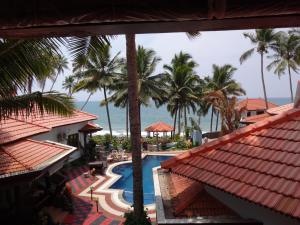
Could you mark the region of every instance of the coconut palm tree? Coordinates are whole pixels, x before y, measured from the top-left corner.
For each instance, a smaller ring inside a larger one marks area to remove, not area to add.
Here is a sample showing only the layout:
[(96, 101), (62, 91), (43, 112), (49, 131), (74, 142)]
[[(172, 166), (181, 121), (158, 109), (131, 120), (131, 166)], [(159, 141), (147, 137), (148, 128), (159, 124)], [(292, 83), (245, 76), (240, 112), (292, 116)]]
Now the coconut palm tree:
[(263, 58), (264, 60), (264, 54), (268, 53), (269, 48), (274, 45), (279, 34), (277, 31), (276, 33), (274, 29), (257, 29), (256, 28), (255, 33), (244, 33), (244, 37), (249, 39), (252, 44), (256, 46), (248, 50), (244, 53), (242, 54), (240, 58), (240, 62), (241, 64), (246, 60), (253, 54), (255, 50), (260, 54), (261, 68), (261, 78), (263, 89), (265, 104), (266, 105), (266, 109), (268, 109), (268, 101), (265, 82), (264, 77), (264, 63)]
[(275, 44), (272, 48), (274, 52), (275, 53), (268, 58), (270, 58), (274, 59), (273, 60), (267, 67), (268, 71), (274, 68), (274, 72), (280, 77), (282, 75), (287, 71), (288, 71), (289, 78), (289, 82), (291, 98), (291, 102), (293, 102), (293, 94), (292, 79), (291, 70), (297, 73), (298, 73), (298, 68), (300, 61), (300, 36), (293, 34), (288, 34), (284, 32), (282, 32), (280, 36), (278, 38)]
[[(137, 66), (139, 94), (139, 107), (144, 106), (148, 106), (152, 99), (155, 103), (157, 107), (163, 102), (166, 92), (163, 87), (165, 85), (161, 82), (162, 74), (154, 74), (156, 67), (158, 63), (161, 59), (156, 56), (156, 52), (151, 49), (146, 49), (139, 45), (136, 53), (137, 59)], [(120, 107), (126, 107), (126, 115), (128, 112), (128, 81), (127, 68), (124, 64), (120, 74), (114, 83), (110, 88), (113, 93), (107, 101), (114, 102), (115, 106)], [(125, 123), (128, 124), (127, 118)], [(122, 61), (125, 63), (125, 59)], [(128, 118), (128, 115), (125, 116)]]
[(121, 66), (121, 61), (118, 53), (113, 57), (111, 57), (109, 44), (101, 47), (98, 51), (93, 51), (85, 58), (80, 62), (76, 62), (75, 67), (75, 76), (79, 79), (78, 83), (74, 86), (74, 91), (86, 90), (90, 93), (88, 98), (84, 106), (85, 106), (89, 99), (91, 95), (95, 93), (98, 90), (103, 90), (106, 109), (107, 116), (111, 138), (112, 136), (112, 130), (109, 109), (107, 98), (107, 89), (113, 84), (116, 77), (119, 73)]
[(128, 82), (128, 92), (130, 124), (131, 141), (132, 153), (133, 179), (133, 200), (134, 214), (136, 218), (142, 218), (144, 210), (143, 203), (143, 182), (142, 169), (141, 146), (141, 132), (140, 113), (140, 109), (139, 90), (141, 90), (139, 87), (137, 68), (137, 62), (135, 40), (135, 34), (126, 34), (126, 47)]
[(67, 58), (66, 58), (62, 55), (58, 55), (58, 56), (54, 58), (54, 66), (56, 74), (55, 74), (50, 90), (51, 92), (56, 82), (59, 75), (59, 74), (63, 74), (65, 69), (68, 69), (68, 62)]
[[(0, 119), (4, 118), (20, 112), (29, 114), (34, 111), (57, 113), (65, 115), (72, 113), (74, 106), (72, 99), (71, 99), (65, 95), (54, 92), (43, 93), (39, 92), (30, 93), (28, 89), (28, 80), (33, 80), (42, 79), (43, 76), (49, 72), (48, 56), (59, 54), (59, 46), (63, 43), (63, 39), (49, 39), (19, 40), (0, 39)], [(25, 94), (17, 96), (18, 92), (24, 92)]]
[(74, 86), (75, 88), (75, 77), (71, 75), (66, 77), (65, 78), (65, 79), (62, 85), (64, 89), (68, 90), (68, 96), (72, 97)]
[(197, 111), (196, 110), (197, 101), (199, 100), (196, 89), (198, 88), (199, 81), (199, 77), (195, 74), (194, 69), (197, 65), (192, 59), (190, 55), (186, 53), (181, 52), (178, 54), (176, 54), (172, 60), (170, 65), (164, 65), (165, 73), (165, 81), (167, 85), (168, 95), (167, 109), (171, 114), (174, 118), (174, 126), (178, 117), (178, 134), (182, 133), (181, 132), (181, 121), (180, 121), (183, 109), (185, 129), (187, 127), (187, 110), (189, 111), (190, 107), (193, 111)]
[[(244, 89), (241, 86), (233, 77), (234, 73), (237, 69), (232, 66), (233, 65), (227, 64), (220, 66), (213, 64), (213, 75), (211, 78), (209, 77), (206, 78), (206, 92), (208, 93), (218, 91), (222, 91), (224, 94), (224, 96), (238, 96), (245, 95), (246, 93)], [(216, 123), (216, 131), (218, 130), (219, 116), (219, 111), (216, 111), (217, 116)], [(212, 111), (216, 110), (217, 109), (213, 108)], [(213, 112), (212, 115), (213, 117)], [(211, 127), (212, 129), (212, 124)]]

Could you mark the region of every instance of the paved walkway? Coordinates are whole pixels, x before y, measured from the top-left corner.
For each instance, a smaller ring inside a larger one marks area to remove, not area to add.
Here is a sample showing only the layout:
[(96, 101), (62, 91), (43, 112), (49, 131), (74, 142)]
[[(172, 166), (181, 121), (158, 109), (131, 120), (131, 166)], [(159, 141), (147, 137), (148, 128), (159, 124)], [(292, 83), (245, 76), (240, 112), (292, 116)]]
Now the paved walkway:
[(68, 183), (72, 187), (73, 198), (74, 212), (66, 216), (64, 220), (64, 225), (118, 225), (122, 224), (122, 218), (116, 218), (109, 215), (109, 214), (99, 207), (97, 213), (96, 203), (87, 197), (83, 197), (79, 196), (81, 192), (96, 182), (99, 181), (97, 177), (93, 178), (92, 177), (88, 178), (84, 177), (83, 174), (88, 171), (88, 167), (86, 166), (84, 167), (73, 168), (66, 171), (66, 173), (70, 179)]

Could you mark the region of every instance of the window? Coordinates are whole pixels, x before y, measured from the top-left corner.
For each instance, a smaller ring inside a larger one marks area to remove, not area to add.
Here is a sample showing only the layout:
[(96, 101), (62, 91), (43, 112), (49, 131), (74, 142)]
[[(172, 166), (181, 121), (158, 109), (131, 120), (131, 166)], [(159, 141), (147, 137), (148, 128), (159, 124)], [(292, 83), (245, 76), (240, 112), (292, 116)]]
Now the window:
[(68, 134), (67, 144), (74, 147), (78, 147), (79, 145), (79, 137), (78, 133), (73, 134), (69, 135)]

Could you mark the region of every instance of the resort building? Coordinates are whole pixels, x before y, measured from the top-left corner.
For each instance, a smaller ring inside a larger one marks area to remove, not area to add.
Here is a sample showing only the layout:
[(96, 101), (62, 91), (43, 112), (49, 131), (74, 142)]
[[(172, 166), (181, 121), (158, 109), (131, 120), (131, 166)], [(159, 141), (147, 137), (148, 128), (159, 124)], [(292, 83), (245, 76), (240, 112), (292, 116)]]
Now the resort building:
[[(289, 110), (270, 117), (229, 134), (163, 162), (158, 173), (158, 186), (155, 190), (157, 198), (157, 224), (188, 224), (199, 223), (209, 224), (213, 223), (228, 224), (242, 223), (237, 221), (244, 220), (243, 224), (283, 225), (284, 224), (295, 225), (300, 223), (300, 178), (299, 173), (300, 163), (300, 115), (299, 98), (296, 97), (294, 107)], [(299, 86), (297, 93), (300, 91)]]
[[(238, 109), (242, 110), (242, 118), (244, 118), (256, 115), (264, 114), (266, 111), (266, 107), (265, 100), (261, 98), (246, 98), (248, 99), (241, 100), (238, 104)], [(277, 105), (273, 103), (269, 102), (268, 101), (268, 105), (269, 109), (276, 107), (277, 107)]]
[[(95, 129), (95, 125), (91, 125), (90, 121), (95, 120), (96, 116), (80, 111), (75, 111), (70, 117), (64, 117), (45, 113), (44, 115), (34, 113), (27, 117), (18, 116), (1, 120), (0, 127), (0, 205), (1, 224), (17, 224), (15, 220), (21, 217), (23, 222), (30, 221), (35, 213), (51, 195), (57, 194), (57, 191), (64, 187), (66, 179), (59, 171), (67, 162), (80, 157), (80, 152), (83, 145), (86, 132), (92, 132), (91, 129)], [(84, 129), (85, 132), (79, 132)]]
[(279, 106), (266, 110), (266, 112), (262, 114), (251, 116), (243, 118), (242, 119), (240, 122), (241, 124), (246, 125), (252, 124), (263, 120), (269, 117), (280, 114), (281, 113), (285, 112), (293, 108), (294, 104), (295, 103), (289, 103), (291, 104), (287, 104)]

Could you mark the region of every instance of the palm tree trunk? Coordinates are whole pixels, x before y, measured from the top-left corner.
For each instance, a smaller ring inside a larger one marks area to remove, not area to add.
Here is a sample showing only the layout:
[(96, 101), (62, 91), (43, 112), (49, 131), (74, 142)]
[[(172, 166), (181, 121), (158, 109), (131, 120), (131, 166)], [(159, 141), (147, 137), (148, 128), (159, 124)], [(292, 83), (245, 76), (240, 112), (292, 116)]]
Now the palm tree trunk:
[(30, 95), (32, 93), (33, 79), (31, 76), (28, 80), (28, 84), (27, 87), (28, 85), (28, 90), (27, 90)]
[(90, 93), (87, 99), (84, 104), (81, 108), (82, 111), (88, 102), (93, 93)]
[(112, 139), (112, 130), (110, 117), (109, 108), (107, 100), (106, 88), (105, 86), (103, 87), (105, 102), (106, 110), (108, 122), (110, 132), (110, 136)]
[(58, 77), (58, 73), (57, 73), (53, 82), (52, 81), (52, 86), (51, 86), (50, 90), (51, 92), (53, 88), (55, 83), (56, 83)]
[(70, 87), (68, 91), (68, 96), (71, 97), (72, 97), (72, 92)]
[(293, 102), (294, 101), (293, 96), (293, 92), (292, 81), (290, 67), (288, 64), (289, 79), (290, 87), (291, 98), (291, 102)]
[(216, 125), (215, 131), (219, 130), (218, 129), (218, 125), (219, 117), (219, 111), (217, 111)]
[(185, 132), (184, 130), (185, 134), (185, 138), (187, 139), (188, 138), (187, 131), (187, 118), (186, 107), (184, 107), (184, 118), (185, 122), (184, 120), (185, 126)]
[(134, 215), (138, 218), (142, 218), (144, 208), (143, 205), (143, 184), (142, 170), (141, 147), (141, 128), (140, 117), (139, 104), (138, 81), (137, 66), (136, 57), (135, 34), (126, 34), (126, 53), (127, 59), (128, 81), (129, 82), (128, 87), (129, 113), (130, 119), (130, 126), (132, 154), (133, 178), (133, 199)]
[(129, 136), (128, 129), (128, 121), (129, 123), (128, 118), (129, 114), (128, 116), (129, 109), (129, 105), (127, 104), (129, 104), (127, 100), (126, 107), (126, 134), (127, 140)]
[(261, 78), (263, 87), (264, 97), (265, 101), (266, 109), (268, 109), (268, 101), (267, 97), (265, 83), (264, 78), (264, 74), (263, 59), (263, 52), (261, 52)]
[(179, 108), (178, 111), (178, 133), (180, 137), (181, 129), (181, 123), (180, 125), (181, 121), (181, 108)]
[(211, 114), (210, 127), (210, 132), (212, 132), (213, 122), (213, 118), (214, 110), (212, 105), (211, 108)]
[(178, 110), (176, 109), (174, 117), (174, 127), (173, 125), (174, 129), (173, 134), (173, 139), (175, 137), (176, 127), (177, 114)]

